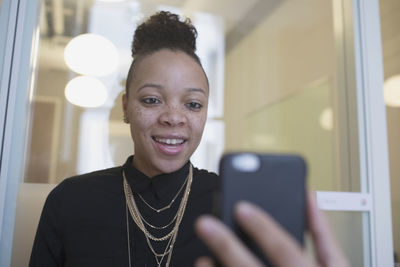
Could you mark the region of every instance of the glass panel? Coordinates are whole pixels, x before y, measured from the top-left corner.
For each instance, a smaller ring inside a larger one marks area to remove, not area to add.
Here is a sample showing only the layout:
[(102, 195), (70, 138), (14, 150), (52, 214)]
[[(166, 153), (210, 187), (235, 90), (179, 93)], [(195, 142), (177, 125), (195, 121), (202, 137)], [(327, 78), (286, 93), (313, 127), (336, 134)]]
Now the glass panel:
[(328, 80), (321, 80), (277, 102), (271, 103), (248, 115), (246, 129), (245, 139), (249, 148), (256, 151), (265, 151), (266, 148), (272, 151), (302, 154), (308, 160), (308, 176), (309, 182), (312, 186), (321, 190), (330, 190), (337, 187), (335, 184), (334, 154), (333, 133), (332, 108), (330, 107), (332, 82)]
[[(400, 168), (398, 161), (400, 154), (400, 127), (399, 123), (400, 119), (400, 99), (398, 95), (400, 91), (400, 30), (398, 26), (400, 23), (400, 19), (397, 15), (400, 11), (400, 2), (396, 0), (380, 0), (380, 7), (383, 57), (385, 86), (385, 100), (387, 103), (386, 109), (388, 133), (389, 161), (390, 166), (391, 188), (392, 219), (395, 260), (400, 266)], [(397, 92), (397, 96), (391, 95), (390, 90), (393, 93)]]
[[(362, 225), (369, 226), (369, 214), (366, 212), (352, 212), (330, 211), (325, 213), (331, 225), (333, 232), (350, 263), (350, 266), (357, 267), (365, 267), (370, 266), (369, 249), (369, 242), (370, 244), (369, 236), (363, 229)], [(364, 253), (366, 249), (367, 253)]]
[[(338, 69), (344, 68), (339, 61), (343, 56), (344, 48), (339, 45), (340, 41), (335, 39), (335, 34), (338, 30), (334, 23), (338, 16), (344, 16), (333, 9), (333, 2), (308, 1), (285, 1), (273, 10), (266, 11), (255, 27), (248, 29), (247, 34), (234, 44), (227, 44), (228, 49), (226, 57), (226, 92), (225, 111), (227, 139), (225, 147), (229, 150), (250, 150), (267, 152), (272, 151), (296, 153), (304, 156), (309, 166), (309, 183), (312, 188), (319, 190), (360, 191), (358, 174), (351, 174), (350, 165), (355, 169), (359, 168), (349, 160), (358, 158), (358, 149), (347, 144), (357, 144), (357, 139), (351, 140), (350, 131), (355, 131), (358, 123), (350, 124), (347, 120), (357, 114), (343, 113), (346, 109), (345, 100), (350, 101), (347, 96), (343, 98), (345, 87), (340, 83), (346, 79)], [(347, 91), (354, 91), (355, 87), (353, 83)]]

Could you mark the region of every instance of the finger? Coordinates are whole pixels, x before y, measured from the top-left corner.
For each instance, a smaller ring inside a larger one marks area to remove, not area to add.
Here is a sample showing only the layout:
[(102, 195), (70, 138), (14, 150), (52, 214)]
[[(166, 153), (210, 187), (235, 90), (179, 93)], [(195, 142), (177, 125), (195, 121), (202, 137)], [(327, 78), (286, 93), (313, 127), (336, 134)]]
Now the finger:
[(294, 239), (279, 225), (267, 214), (259, 208), (247, 202), (240, 202), (236, 207), (235, 212), (238, 222), (249, 236), (253, 238), (274, 266), (286, 267), (287, 266), (312, 266), (307, 256), (295, 239)]
[(197, 259), (194, 265), (194, 267), (214, 267), (214, 263), (213, 262), (210, 258), (206, 257), (199, 257), (201, 258)]
[(313, 193), (309, 192), (307, 194), (307, 215), (308, 227), (311, 234), (313, 240), (317, 258), (320, 264), (327, 267), (334, 266), (348, 266), (347, 261), (340, 249), (334, 236), (329, 226), (328, 222), (323, 213), (319, 210)]
[(228, 228), (216, 219), (210, 216), (202, 216), (196, 221), (195, 228), (198, 235), (209, 247), (216, 255), (219, 260), (226, 266), (233, 267), (240, 267), (247, 266), (251, 267), (256, 266), (262, 266), (261, 262), (250, 252)]

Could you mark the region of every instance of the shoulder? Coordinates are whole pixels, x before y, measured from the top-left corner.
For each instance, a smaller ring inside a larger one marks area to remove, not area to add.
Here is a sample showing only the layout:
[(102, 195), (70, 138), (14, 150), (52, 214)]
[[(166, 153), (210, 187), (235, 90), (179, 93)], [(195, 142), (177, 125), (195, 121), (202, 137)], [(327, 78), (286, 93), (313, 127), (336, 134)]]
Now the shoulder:
[(104, 209), (109, 201), (112, 204), (115, 199), (119, 199), (122, 194), (122, 180), (121, 173), (122, 167), (116, 167), (75, 176), (65, 179), (50, 192), (45, 202), (42, 213), (42, 217), (44, 221), (51, 221), (60, 229), (69, 225), (74, 227), (76, 220), (81, 220), (87, 214), (91, 216), (100, 209)]
[(194, 169), (193, 167), (193, 172), (194, 182), (196, 186), (201, 188), (203, 190), (208, 191), (212, 191), (216, 189), (219, 185), (220, 180), (219, 176), (216, 173), (212, 172), (207, 171), (209, 170), (199, 169), (195, 167)]
[(219, 179), (219, 177), (216, 173), (212, 172), (209, 171), (204, 169), (200, 169), (196, 167), (194, 167), (193, 170), (193, 174), (198, 177), (202, 179)]
[(110, 182), (116, 178), (120, 178), (121, 177), (122, 167), (113, 167), (115, 168), (111, 168), (92, 172), (71, 177), (66, 179), (61, 183), (60, 183), (58, 187), (67, 189), (71, 187), (82, 186), (94, 186), (99, 185)]
[(118, 167), (110, 168), (96, 171), (71, 177), (64, 180), (60, 185), (61, 186), (71, 185), (75, 184), (84, 185), (86, 184), (91, 185), (98, 183), (100, 183), (116, 177), (121, 177), (122, 167), (120, 166)]
[(120, 185), (122, 167), (116, 167), (112, 168), (96, 171), (89, 173), (78, 175), (65, 179), (51, 191), (48, 197), (48, 201), (56, 200), (65, 196), (71, 197), (72, 196), (77, 196), (81, 194), (86, 194), (91, 191), (102, 188), (107, 189), (111, 189), (116, 185)]

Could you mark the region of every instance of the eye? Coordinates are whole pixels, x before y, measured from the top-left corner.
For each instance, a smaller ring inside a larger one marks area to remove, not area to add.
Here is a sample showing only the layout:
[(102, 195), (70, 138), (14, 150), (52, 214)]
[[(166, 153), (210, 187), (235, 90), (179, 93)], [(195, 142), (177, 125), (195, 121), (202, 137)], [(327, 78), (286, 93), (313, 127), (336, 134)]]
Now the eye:
[(189, 102), (191, 103), (187, 103), (186, 106), (187, 107), (192, 110), (198, 111), (199, 110), (203, 107), (203, 105), (197, 102)]
[(155, 105), (160, 103), (162, 102), (158, 99), (153, 97), (146, 97), (148, 98), (144, 98), (140, 101), (148, 105)]

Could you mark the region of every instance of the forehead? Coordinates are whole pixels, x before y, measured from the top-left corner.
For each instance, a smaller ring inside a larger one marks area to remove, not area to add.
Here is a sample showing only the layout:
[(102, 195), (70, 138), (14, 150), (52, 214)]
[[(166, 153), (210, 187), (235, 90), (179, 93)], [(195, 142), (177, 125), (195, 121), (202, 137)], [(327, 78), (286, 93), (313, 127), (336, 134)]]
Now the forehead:
[(130, 85), (130, 89), (140, 87), (141, 84), (146, 83), (156, 83), (167, 86), (181, 86), (201, 88), (208, 92), (208, 82), (203, 69), (199, 63), (192, 57), (181, 51), (174, 51), (167, 49), (163, 49), (150, 54), (137, 58), (135, 64), (133, 71), (132, 80)]

